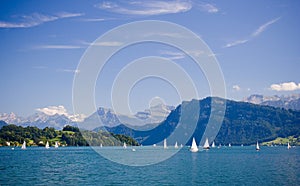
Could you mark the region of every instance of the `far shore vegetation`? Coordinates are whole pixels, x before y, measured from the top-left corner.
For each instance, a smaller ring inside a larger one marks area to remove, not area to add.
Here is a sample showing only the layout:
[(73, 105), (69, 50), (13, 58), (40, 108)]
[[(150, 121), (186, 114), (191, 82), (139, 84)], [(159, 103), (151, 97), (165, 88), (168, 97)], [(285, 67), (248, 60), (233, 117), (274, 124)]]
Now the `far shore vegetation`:
[(115, 134), (105, 131), (91, 132), (93, 131), (80, 131), (79, 128), (71, 126), (66, 126), (61, 130), (55, 130), (54, 128), (48, 127), (41, 129), (31, 126), (25, 127), (13, 125), (12, 124), (4, 126), (0, 129), (0, 146), (21, 146), (25, 140), (27, 146), (45, 146), (48, 140), (49, 145), (53, 147), (57, 141), (60, 146), (100, 146), (101, 144), (104, 146), (121, 146), (124, 142), (128, 145), (136, 146), (139, 145), (133, 138), (123, 135)]

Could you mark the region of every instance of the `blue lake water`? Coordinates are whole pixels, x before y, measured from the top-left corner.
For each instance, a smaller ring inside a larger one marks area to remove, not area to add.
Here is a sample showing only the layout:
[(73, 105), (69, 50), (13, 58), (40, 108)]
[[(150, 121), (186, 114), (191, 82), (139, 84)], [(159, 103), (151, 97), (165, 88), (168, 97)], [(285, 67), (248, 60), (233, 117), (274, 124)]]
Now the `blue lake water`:
[[(245, 146), (243, 147), (222, 147), (196, 153), (190, 153), (187, 147), (182, 148), (178, 153), (165, 161), (153, 165), (145, 166), (128, 166), (115, 163), (104, 158), (97, 153), (90, 147), (63, 147), (56, 149), (53, 148), (47, 149), (40, 147), (30, 147), (25, 150), (18, 148), (11, 150), (11, 148), (5, 147), (0, 148), (0, 185), (300, 185), (300, 148), (296, 147), (289, 150), (285, 147), (261, 147), (261, 151), (256, 152), (253, 146)], [(157, 156), (172, 150), (172, 148), (165, 150), (159, 148), (149, 147), (135, 147), (137, 152), (133, 152), (130, 147), (123, 149), (119, 147), (113, 148), (104, 147), (103, 150), (107, 153), (118, 151), (121, 159), (123, 150), (129, 153), (148, 153), (153, 150)]]

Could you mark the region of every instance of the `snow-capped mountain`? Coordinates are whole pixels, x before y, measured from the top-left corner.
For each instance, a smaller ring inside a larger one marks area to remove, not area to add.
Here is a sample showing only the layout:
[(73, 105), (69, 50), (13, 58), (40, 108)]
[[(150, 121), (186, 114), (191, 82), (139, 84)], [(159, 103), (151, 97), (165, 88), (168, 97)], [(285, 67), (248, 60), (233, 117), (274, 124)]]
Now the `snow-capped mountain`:
[(37, 110), (37, 112), (27, 117), (23, 117), (19, 116), (14, 113), (8, 113), (10, 114), (4, 113), (0, 114), (0, 120), (2, 120), (6, 122), (6, 123), (24, 126), (37, 126), (38, 128), (53, 127), (57, 129), (61, 129), (66, 125), (74, 125), (78, 120), (79, 122), (83, 121), (84, 117), (83, 115), (73, 115), (69, 114), (63, 106), (50, 106), (48, 107), (35, 109)]
[(13, 112), (9, 113), (0, 113), (0, 120), (2, 120), (6, 122), (7, 123), (13, 123), (13, 124), (22, 122), (23, 120), (24, 122), (24, 118), (18, 116), (14, 113)]
[(37, 126), (38, 128), (53, 127), (57, 129), (62, 129), (66, 125), (77, 125), (83, 128), (89, 129), (93, 129), (100, 126), (106, 126), (113, 127), (118, 125), (122, 123), (127, 125), (138, 126), (142, 126), (147, 124), (158, 123), (164, 120), (168, 115), (175, 107), (163, 105), (157, 105), (142, 112), (138, 112), (134, 115), (127, 115), (117, 114), (111, 109), (104, 108), (100, 107), (96, 112), (86, 118), (84, 115), (73, 115), (68, 113), (66, 109), (62, 106), (52, 106), (41, 108), (36, 109), (37, 112), (27, 117), (20, 117), (13, 113), (4, 113), (0, 114), (0, 120), (6, 121), (6, 123), (24, 126)]
[(169, 106), (161, 104), (159, 104), (137, 113), (133, 115), (127, 115), (115, 113), (112, 109), (102, 108), (103, 107), (98, 108), (97, 112), (96, 112), (85, 119), (80, 125), (85, 126), (87, 126), (87, 129), (91, 129), (96, 128), (100, 126), (104, 126), (113, 127), (118, 125), (122, 123), (123, 124), (133, 126), (142, 126), (148, 124), (152, 124), (162, 122), (169, 114), (174, 108), (173, 106)]
[(256, 104), (265, 105), (276, 107), (285, 108), (285, 109), (300, 110), (300, 94), (293, 94), (291, 95), (284, 95), (280, 96), (276, 95), (272, 96), (254, 95), (252, 95), (244, 99), (245, 102), (248, 102)]

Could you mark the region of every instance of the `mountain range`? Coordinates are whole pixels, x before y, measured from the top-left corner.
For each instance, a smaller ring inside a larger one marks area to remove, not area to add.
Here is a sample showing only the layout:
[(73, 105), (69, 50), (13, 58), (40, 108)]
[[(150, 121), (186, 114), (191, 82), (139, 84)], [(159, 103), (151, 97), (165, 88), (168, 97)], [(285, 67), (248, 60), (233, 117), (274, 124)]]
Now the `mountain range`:
[(243, 101), (252, 103), (254, 104), (265, 105), (282, 108), (296, 110), (300, 110), (300, 94), (287, 95), (283, 95), (279, 96), (278, 95), (270, 96), (266, 96), (255, 94), (244, 99)]
[[(300, 111), (286, 110), (286, 109), (260, 105), (250, 103), (233, 101), (220, 98), (215, 98), (209, 97), (202, 100), (193, 100), (180, 105), (169, 114), (165, 121), (164, 121), (154, 129), (147, 131), (139, 131), (128, 127), (124, 125), (120, 125), (115, 127), (110, 128), (106, 127), (106, 130), (118, 134), (128, 135), (136, 139), (140, 144), (149, 145), (160, 143), (166, 138), (173, 133), (176, 128), (181, 127), (183, 131), (181, 137), (185, 135), (191, 137), (195, 137), (201, 145), (203, 145), (202, 136), (206, 128), (208, 122), (210, 117), (216, 124), (221, 115), (217, 114), (223, 110), (217, 110), (226, 104), (226, 111), (218, 134), (215, 139), (216, 143), (229, 144), (254, 144), (258, 140), (262, 142), (274, 139), (277, 137), (298, 136), (300, 135)], [(173, 145), (176, 141), (179, 143), (186, 143), (177, 136), (177, 138), (171, 138), (167, 141)], [(181, 113), (183, 106), (186, 113), (191, 113), (185, 118), (181, 119)], [(194, 130), (188, 130), (192, 122), (196, 122), (197, 120), (197, 124)], [(211, 141), (213, 140), (213, 136), (205, 136)], [(212, 103), (218, 105), (211, 110)], [(186, 144), (191, 144), (191, 139), (190, 137)], [(211, 116), (211, 112), (216, 113), (215, 116)], [(199, 112), (195, 108), (200, 107)]]
[[(134, 115), (129, 116), (129, 115), (116, 114), (112, 109), (102, 108), (104, 107), (99, 107), (97, 111), (91, 115), (84, 118), (80, 117), (75, 117), (69, 114), (65, 111), (60, 113), (58, 112), (56, 113), (50, 112), (46, 109), (38, 109), (38, 111), (32, 115), (25, 117), (18, 116), (13, 113), (0, 113), (0, 119), (7, 123), (12, 124), (23, 126), (37, 126), (38, 128), (53, 127), (56, 129), (62, 129), (65, 125), (78, 126), (86, 126), (90, 125), (95, 126), (104, 126), (113, 127), (119, 125), (123, 123), (136, 128), (147, 130), (156, 126), (166, 118), (174, 107), (161, 104), (158, 104), (147, 109), (143, 111), (138, 112)], [(59, 106), (56, 108), (60, 108), (63, 106)]]

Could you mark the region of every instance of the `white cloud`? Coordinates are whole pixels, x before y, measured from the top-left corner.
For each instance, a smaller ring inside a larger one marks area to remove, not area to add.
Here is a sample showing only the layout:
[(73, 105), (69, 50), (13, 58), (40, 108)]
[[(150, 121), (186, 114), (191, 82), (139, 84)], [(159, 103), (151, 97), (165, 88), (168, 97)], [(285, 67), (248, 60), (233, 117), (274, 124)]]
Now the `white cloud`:
[(199, 5), (199, 6), (203, 12), (204, 11), (210, 13), (215, 13), (219, 12), (219, 10), (215, 5), (207, 3), (203, 3)]
[(248, 39), (238, 40), (231, 42), (226, 44), (223, 48), (227, 48), (235, 46), (246, 43), (251, 40), (258, 36), (266, 30), (270, 25), (275, 23), (276, 22), (280, 19), (280, 17), (275, 19), (274, 19), (262, 25), (257, 29), (249, 36), (248, 35)]
[(232, 88), (236, 91), (240, 91), (242, 89), (237, 85), (233, 85), (233, 87)]
[(101, 18), (89, 18), (85, 19), (81, 19), (82, 21), (91, 22), (100, 22), (108, 20), (109, 19)]
[(62, 12), (63, 13), (58, 13), (55, 15), (47, 15), (36, 13), (35, 13), (28, 15), (18, 16), (22, 18), (19, 22), (10, 22), (0, 21), (0, 28), (27, 28), (37, 26), (46, 22), (54, 21), (60, 19), (74, 17), (76, 17), (84, 15), (85, 14), (80, 13), (76, 13)]
[(267, 27), (268, 27), (272, 24), (273, 24), (279, 20), (280, 18), (281, 17), (274, 19), (262, 25), (256, 30), (252, 33), (252, 36), (255, 37), (259, 35), (267, 29)]
[(67, 110), (63, 107), (65, 106), (59, 105), (61, 106), (51, 106), (43, 108), (37, 108), (36, 110), (43, 113), (47, 115), (50, 115), (51, 116), (56, 114), (61, 115), (68, 115)]
[(243, 44), (249, 41), (250, 40), (245, 39), (243, 40), (239, 40), (228, 43), (223, 47), (226, 48), (227, 48), (235, 46), (242, 44)]
[(120, 46), (124, 44), (122, 42), (114, 41), (105, 41), (107, 42), (102, 42), (92, 43), (92, 45), (99, 46)]
[(78, 49), (83, 48), (82, 46), (74, 45), (41, 45), (34, 48), (37, 49)]
[(285, 82), (287, 83), (276, 84), (272, 84), (270, 87), (271, 90), (280, 91), (290, 91), (299, 90), (300, 88), (300, 83), (296, 84), (295, 82)]
[(76, 122), (80, 122), (84, 120), (85, 116), (82, 114), (76, 114), (72, 115), (68, 113), (66, 109), (65, 110), (64, 106), (60, 105), (58, 106), (50, 106), (42, 108), (37, 108), (36, 110), (50, 116), (52, 116), (56, 114), (61, 115), (63, 115), (67, 117), (72, 121)]
[(146, 33), (142, 36), (146, 37), (159, 36), (165, 37), (176, 38), (185, 38), (186, 36), (182, 34), (178, 33), (170, 32), (154, 32), (152, 33)]
[(111, 1), (107, 1), (100, 4), (95, 5), (95, 7), (102, 9), (103, 9), (116, 13), (120, 14), (137, 15), (156, 15), (167, 14), (184, 12), (188, 11), (192, 8), (192, 4), (191, 1), (180, 0), (166, 1), (160, 1), (154, 0), (156, 1), (132, 1), (121, 3), (123, 4), (119, 3), (118, 4)]
[(80, 70), (75, 69), (77, 70), (69, 69), (59, 69), (56, 71), (62, 72), (75, 73), (76, 74), (80, 73)]
[(184, 53), (180, 52), (165, 51), (160, 51), (160, 54), (164, 55), (168, 58), (172, 60), (181, 59), (185, 58), (186, 55)]

